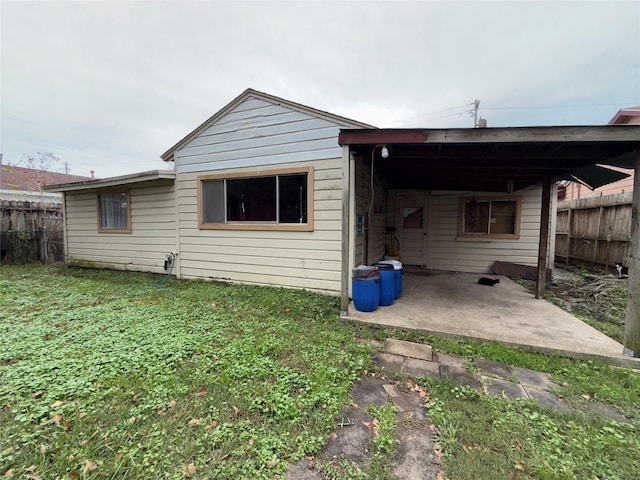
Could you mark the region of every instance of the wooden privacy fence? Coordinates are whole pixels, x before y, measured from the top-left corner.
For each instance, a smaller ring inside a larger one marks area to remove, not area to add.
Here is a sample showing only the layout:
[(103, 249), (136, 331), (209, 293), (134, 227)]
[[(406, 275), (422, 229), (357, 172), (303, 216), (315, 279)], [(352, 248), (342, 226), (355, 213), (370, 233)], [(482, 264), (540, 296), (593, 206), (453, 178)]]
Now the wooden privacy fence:
[(607, 271), (616, 272), (614, 263), (618, 262), (628, 266), (628, 260), (630, 244), (632, 200), (632, 192), (559, 202), (557, 209), (556, 244), (555, 254), (557, 261), (564, 261), (567, 265), (574, 264), (597, 268), (603, 268)]
[(0, 262), (5, 263), (24, 263), (41, 261), (48, 262), (64, 260), (64, 245), (62, 215), (62, 204), (39, 202), (2, 200), (0, 212)]

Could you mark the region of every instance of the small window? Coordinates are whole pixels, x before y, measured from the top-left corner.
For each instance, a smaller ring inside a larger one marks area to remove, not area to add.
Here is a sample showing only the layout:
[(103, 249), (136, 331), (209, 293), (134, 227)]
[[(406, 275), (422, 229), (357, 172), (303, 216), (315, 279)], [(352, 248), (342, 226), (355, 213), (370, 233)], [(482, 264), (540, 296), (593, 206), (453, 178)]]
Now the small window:
[(423, 207), (404, 207), (403, 210), (403, 229), (411, 228), (422, 229), (423, 227)]
[(109, 191), (98, 193), (97, 197), (98, 211), (98, 232), (103, 233), (131, 233), (131, 222), (130, 199), (129, 191)]
[(520, 207), (521, 201), (519, 197), (499, 198), (481, 197), (479, 198), (465, 198), (461, 199), (460, 209), (459, 236), (466, 237), (507, 238), (519, 239), (520, 223)]
[(251, 172), (233, 176), (209, 175), (198, 178), (199, 206), (199, 229), (241, 229), (264, 230), (313, 230), (312, 220), (313, 188), (313, 169), (280, 170), (258, 175)]

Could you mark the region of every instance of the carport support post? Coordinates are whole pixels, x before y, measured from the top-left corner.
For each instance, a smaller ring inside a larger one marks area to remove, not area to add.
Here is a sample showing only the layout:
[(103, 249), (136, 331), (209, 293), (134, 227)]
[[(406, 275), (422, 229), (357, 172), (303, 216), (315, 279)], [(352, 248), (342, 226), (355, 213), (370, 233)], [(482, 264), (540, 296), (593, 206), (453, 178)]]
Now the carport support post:
[(631, 226), (631, 236), (629, 262), (628, 295), (625, 323), (624, 348), (624, 354), (633, 357), (640, 357), (640, 266), (637, 264), (640, 260), (640, 144), (636, 152), (633, 192)]
[(542, 193), (542, 200), (540, 224), (539, 249), (538, 258), (538, 271), (535, 298), (539, 299), (542, 298), (545, 290), (547, 265), (548, 260), (549, 226), (550, 215), (551, 179), (548, 175), (543, 178)]
[(353, 219), (351, 216), (350, 191), (351, 177), (351, 155), (349, 146), (346, 145), (342, 147), (342, 222), (341, 283), (341, 312), (346, 315), (348, 313), (349, 297), (350, 271), (350, 260), (351, 240), (350, 226)]

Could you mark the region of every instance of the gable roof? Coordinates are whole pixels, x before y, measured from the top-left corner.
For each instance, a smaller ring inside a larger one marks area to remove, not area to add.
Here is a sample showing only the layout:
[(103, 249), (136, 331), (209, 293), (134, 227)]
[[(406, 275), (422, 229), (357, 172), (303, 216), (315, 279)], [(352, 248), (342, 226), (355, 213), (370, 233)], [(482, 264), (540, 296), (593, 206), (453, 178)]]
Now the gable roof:
[(43, 191), (43, 187), (47, 185), (85, 181), (93, 179), (88, 177), (28, 168), (9, 165), (0, 165), (0, 189), (7, 190), (34, 192), (39, 192)]
[(165, 161), (175, 161), (175, 152), (184, 146), (240, 104), (250, 98), (260, 99), (274, 104), (283, 106), (299, 112), (304, 113), (333, 122), (345, 128), (366, 128), (370, 129), (375, 127), (361, 122), (320, 110), (249, 88), (204, 122), (160, 156)]

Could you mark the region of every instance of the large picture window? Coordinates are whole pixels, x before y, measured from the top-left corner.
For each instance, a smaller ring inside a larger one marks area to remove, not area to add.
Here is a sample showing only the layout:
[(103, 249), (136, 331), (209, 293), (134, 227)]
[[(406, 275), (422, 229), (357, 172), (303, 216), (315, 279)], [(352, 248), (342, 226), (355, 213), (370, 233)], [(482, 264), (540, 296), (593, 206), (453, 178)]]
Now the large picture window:
[(128, 190), (122, 191), (111, 191), (99, 192), (97, 196), (98, 214), (98, 231), (102, 233), (131, 233), (131, 217), (130, 194)]
[(507, 238), (518, 239), (520, 234), (520, 219), (521, 197), (478, 197), (476, 198), (461, 198), (460, 203), (460, 217), (458, 237), (466, 237)]
[(198, 178), (199, 210), (199, 228), (204, 229), (243, 229), (266, 230), (313, 230), (312, 214), (313, 210), (313, 170), (309, 168), (266, 172), (247, 172), (236, 175), (206, 175)]

